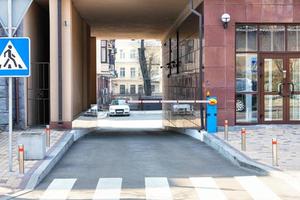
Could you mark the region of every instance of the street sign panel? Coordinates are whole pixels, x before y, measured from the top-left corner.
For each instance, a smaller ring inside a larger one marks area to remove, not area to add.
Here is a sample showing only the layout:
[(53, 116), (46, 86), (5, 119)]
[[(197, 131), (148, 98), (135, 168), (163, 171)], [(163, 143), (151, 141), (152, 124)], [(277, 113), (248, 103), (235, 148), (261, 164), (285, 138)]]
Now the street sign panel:
[[(33, 0), (11, 0), (12, 2), (12, 23), (13, 33), (15, 33), (23, 18), (30, 6)], [(8, 0), (0, 0), (0, 22), (2, 26), (5, 30), (7, 33), (8, 25)]]
[(30, 39), (28, 38), (0, 38), (0, 77), (26, 77), (30, 76)]

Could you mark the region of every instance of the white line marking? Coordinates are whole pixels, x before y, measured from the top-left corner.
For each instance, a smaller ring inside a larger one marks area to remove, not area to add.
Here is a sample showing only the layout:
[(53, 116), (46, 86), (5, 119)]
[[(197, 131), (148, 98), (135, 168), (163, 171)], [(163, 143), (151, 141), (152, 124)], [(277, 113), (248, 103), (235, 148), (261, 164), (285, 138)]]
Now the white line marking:
[(241, 185), (244, 189), (248, 191), (249, 195), (255, 200), (280, 200), (280, 199), (276, 194), (272, 192), (272, 190), (268, 187), (255, 176), (243, 176), (245, 177), (239, 176), (241, 177), (235, 177), (235, 178)]
[(220, 190), (213, 178), (209, 177), (191, 177), (190, 180), (195, 188), (198, 195), (199, 199), (204, 200), (225, 200), (227, 199), (223, 192)]
[(149, 200), (172, 200), (172, 195), (169, 186), (167, 178), (163, 177), (146, 177), (145, 179), (146, 199)]
[(67, 199), (68, 195), (76, 181), (76, 179), (54, 179), (48, 187), (40, 199), (41, 200), (58, 200), (56, 199), (62, 200)]
[(98, 182), (96, 191), (95, 192), (93, 198), (93, 200), (119, 200), (120, 198), (121, 189), (122, 185), (122, 178), (100, 178)]

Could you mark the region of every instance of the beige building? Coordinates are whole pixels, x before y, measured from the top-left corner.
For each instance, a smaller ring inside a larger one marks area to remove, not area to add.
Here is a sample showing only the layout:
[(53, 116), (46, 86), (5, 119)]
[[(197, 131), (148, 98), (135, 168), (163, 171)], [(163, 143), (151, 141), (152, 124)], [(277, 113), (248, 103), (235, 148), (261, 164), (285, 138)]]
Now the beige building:
[[(112, 86), (111, 90), (113, 98), (121, 97), (125, 97), (135, 99), (139, 97), (144, 95), (144, 85), (143, 78), (139, 61), (139, 57), (138, 50), (140, 47), (140, 40), (116, 40), (116, 47), (117, 51), (115, 63), (115, 67), (117, 74), (117, 78), (111, 78)], [(147, 67), (150, 72), (152, 96), (161, 96), (162, 84), (161, 79), (162, 75), (160, 67), (161, 65), (161, 48), (160, 41), (150, 40), (146, 40), (145, 43), (146, 53)]]

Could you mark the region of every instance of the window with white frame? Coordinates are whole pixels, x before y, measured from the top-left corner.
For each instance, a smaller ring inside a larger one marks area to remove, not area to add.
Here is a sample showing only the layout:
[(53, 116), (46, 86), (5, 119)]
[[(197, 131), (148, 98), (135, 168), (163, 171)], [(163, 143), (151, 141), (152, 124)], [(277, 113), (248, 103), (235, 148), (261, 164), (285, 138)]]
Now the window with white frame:
[(130, 52), (130, 59), (135, 59), (136, 57), (136, 50), (134, 49), (133, 48)]
[(121, 67), (123, 68), (120, 68), (120, 77), (123, 78), (124, 78), (126, 74), (125, 73), (125, 68)]
[(125, 94), (125, 85), (120, 85), (120, 94)]
[(135, 78), (136, 74), (136, 69), (135, 68), (131, 68), (130, 71), (131, 78)]
[(121, 60), (125, 59), (125, 51), (122, 49), (119, 50), (120, 55), (119, 55)]
[(107, 55), (108, 57), (107, 52), (107, 40), (101, 40), (101, 63), (107, 63)]

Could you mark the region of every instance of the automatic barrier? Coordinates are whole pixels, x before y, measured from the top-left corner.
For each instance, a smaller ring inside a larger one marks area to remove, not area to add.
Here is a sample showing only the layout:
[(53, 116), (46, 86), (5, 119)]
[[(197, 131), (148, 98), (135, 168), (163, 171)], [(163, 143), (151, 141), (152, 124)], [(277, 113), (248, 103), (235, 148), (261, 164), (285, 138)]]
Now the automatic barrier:
[(172, 109), (173, 112), (183, 113), (187, 113), (191, 112), (191, 108), (185, 104), (206, 104), (206, 128), (207, 132), (211, 134), (215, 134), (217, 131), (217, 98), (215, 97), (208, 97), (207, 100), (131, 100), (127, 101), (127, 103), (132, 104), (173, 104)]

